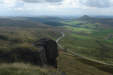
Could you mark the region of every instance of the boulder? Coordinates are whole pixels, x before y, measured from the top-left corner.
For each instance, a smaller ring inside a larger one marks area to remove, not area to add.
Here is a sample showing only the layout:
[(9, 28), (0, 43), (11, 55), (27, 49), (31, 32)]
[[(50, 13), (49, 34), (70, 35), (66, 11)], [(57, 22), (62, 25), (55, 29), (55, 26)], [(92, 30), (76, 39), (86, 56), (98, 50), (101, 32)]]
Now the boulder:
[(44, 48), (47, 61), (48, 66), (49, 65), (53, 65), (51, 66), (57, 67), (57, 63), (56, 59), (58, 55), (57, 43), (55, 41), (48, 38), (43, 38), (45, 39), (40, 39), (39, 41), (35, 42), (35, 46), (39, 47), (43, 47)]

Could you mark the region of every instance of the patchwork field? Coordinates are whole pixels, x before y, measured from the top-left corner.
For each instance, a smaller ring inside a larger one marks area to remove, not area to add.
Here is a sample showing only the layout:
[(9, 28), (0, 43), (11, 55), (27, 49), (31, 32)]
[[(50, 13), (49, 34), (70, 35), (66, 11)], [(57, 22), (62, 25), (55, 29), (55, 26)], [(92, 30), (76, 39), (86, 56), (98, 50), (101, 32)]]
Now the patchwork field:
[(65, 36), (60, 42), (63, 47), (67, 50), (72, 50), (74, 52), (84, 56), (91, 57), (91, 58), (103, 61), (107, 63), (113, 64), (113, 58), (112, 60), (113, 56), (112, 54), (113, 50), (113, 40), (112, 42), (113, 38), (113, 29), (110, 27), (105, 28), (103, 24), (99, 23), (93, 23), (85, 21), (78, 21), (74, 20), (76, 21), (72, 21), (68, 22), (70, 21), (62, 22), (66, 25), (63, 27), (69, 31), (67, 32), (65, 32)]

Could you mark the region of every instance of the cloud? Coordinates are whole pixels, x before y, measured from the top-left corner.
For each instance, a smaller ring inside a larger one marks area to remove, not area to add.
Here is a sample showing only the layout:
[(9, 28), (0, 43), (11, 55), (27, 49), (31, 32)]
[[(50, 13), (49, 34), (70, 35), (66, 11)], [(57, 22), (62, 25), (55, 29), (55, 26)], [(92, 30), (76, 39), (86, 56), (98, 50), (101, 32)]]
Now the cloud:
[(8, 7), (12, 7), (15, 6), (16, 2), (16, 0), (3, 0), (3, 5)]
[(103, 8), (107, 8), (113, 6), (112, 4), (113, 4), (113, 2), (112, 2), (113, 0), (85, 0), (83, 1), (84, 0), (79, 0), (81, 4), (86, 5), (84, 6), (92, 7)]
[(62, 0), (45, 0), (48, 2), (62, 2)]
[(33, 3), (39, 3), (50, 2), (51, 3), (62, 2), (64, 0), (23, 0), (24, 2)]
[(2, 14), (6, 14), (4, 15), (8, 14), (11, 15), (9, 14), (19, 15), (17, 14), (22, 15), (45, 15), (43, 14), (49, 15), (47, 14), (51, 15), (54, 14), (52, 15), (56, 14), (56, 15), (60, 14), (65, 15), (80, 14), (100, 14), (98, 13), (103, 14), (101, 13), (106, 14), (112, 14), (113, 12), (113, 0), (0, 0), (0, 13), (1, 11), (0, 15)]
[(23, 0), (24, 2), (33, 3), (38, 3), (46, 1), (44, 0)]

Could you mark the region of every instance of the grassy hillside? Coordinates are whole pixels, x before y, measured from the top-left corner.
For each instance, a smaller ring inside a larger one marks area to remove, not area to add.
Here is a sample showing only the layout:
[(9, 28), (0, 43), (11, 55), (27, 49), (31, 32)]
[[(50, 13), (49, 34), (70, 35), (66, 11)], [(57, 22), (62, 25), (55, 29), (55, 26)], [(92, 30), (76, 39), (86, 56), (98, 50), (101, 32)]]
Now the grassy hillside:
[(0, 51), (6, 51), (10, 50), (15, 47), (22, 45), (23, 46), (28, 46), (32, 45), (32, 43), (42, 38), (46, 38), (47, 37), (55, 40), (55, 39), (61, 35), (59, 32), (58, 30), (58, 32), (53, 28), (46, 28), (48, 27), (44, 28), (26, 28), (12, 27), (0, 27)]
[[(66, 21), (61, 22), (65, 24), (64, 29), (68, 30), (65, 32), (65, 36), (62, 40), (61, 42), (60, 40), (61, 45), (64, 46), (65, 49), (71, 50), (76, 53), (80, 54), (84, 56), (91, 57), (91, 58), (103, 61), (107, 63), (113, 64), (113, 59), (112, 61), (113, 55), (112, 56), (113, 50), (113, 40), (112, 42), (113, 38), (113, 30), (112, 25), (108, 23), (107, 25), (100, 21), (100, 20), (104, 20), (100, 18), (99, 17), (99, 21), (98, 18), (93, 18), (88, 16), (84, 16), (76, 20)], [(107, 22), (112, 20), (113, 19), (108, 19), (103, 21), (106, 22), (107, 24)], [(94, 19), (96, 20), (93, 21), (93, 19)], [(91, 21), (89, 21), (90, 19)], [(93, 22), (91, 22), (92, 20)]]
[[(111, 68), (107, 66), (95, 63), (95, 62), (88, 61), (80, 58), (76, 56), (73, 56), (67, 53), (61, 52), (59, 53), (61, 53), (59, 59), (59, 69), (65, 72), (66, 74), (67, 75), (112, 75), (113, 71), (112, 73), (113, 67)], [(110, 71), (112, 72), (109, 72)]]
[[(33, 48), (32, 43), (40, 39), (41, 38), (48, 37), (55, 40), (60, 36), (61, 36), (61, 32), (64, 32), (65, 36), (59, 43), (63, 46), (65, 51), (68, 50), (73, 51), (73, 52), (82, 56), (85, 56), (89, 58), (94, 60), (98, 60), (102, 62), (107, 62), (105, 63), (113, 64), (113, 39), (113, 29), (111, 23), (112, 20), (110, 19), (105, 20), (106, 19), (96, 19), (95, 17), (95, 20), (87, 16), (85, 17), (87, 18), (71, 20), (55, 18), (13, 18), (2, 20), (0, 22), (0, 52), (8, 51), (14, 49), (12, 48), (20, 46), (23, 47), (29, 47)], [(32, 75), (30, 74), (35, 75), (111, 75), (113, 74), (112, 70), (113, 70), (112, 66), (108, 66), (96, 63), (88, 60), (82, 59), (80, 57), (71, 55), (67, 52), (59, 51), (58, 64), (58, 69), (55, 69), (51, 67), (46, 66), (46, 67), (41, 68), (35, 65), (28, 64), (22, 63), (10, 63), (12, 64), (6, 63), (0, 63), (0, 75)], [(54, 27), (48, 26), (49, 25), (55, 26), (59, 26), (58, 27)], [(103, 23), (102, 20), (104, 20), (105, 21)], [(110, 23), (107, 22), (111, 21), (110, 22)], [(47, 25), (44, 24), (49, 24)]]

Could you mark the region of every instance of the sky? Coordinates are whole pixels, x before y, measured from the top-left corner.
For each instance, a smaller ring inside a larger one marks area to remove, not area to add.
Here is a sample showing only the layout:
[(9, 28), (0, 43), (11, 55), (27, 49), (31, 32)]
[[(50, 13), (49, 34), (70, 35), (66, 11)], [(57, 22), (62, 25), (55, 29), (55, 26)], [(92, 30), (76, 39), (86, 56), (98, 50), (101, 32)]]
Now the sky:
[(86, 15), (84, 14), (89, 15), (113, 15), (113, 0), (0, 0), (0, 16), (38, 16), (49, 15), (47, 16), (51, 15), (55, 16), (60, 15), (58, 16), (62, 15), (64, 16), (67, 15), (65, 16), (78, 15)]

